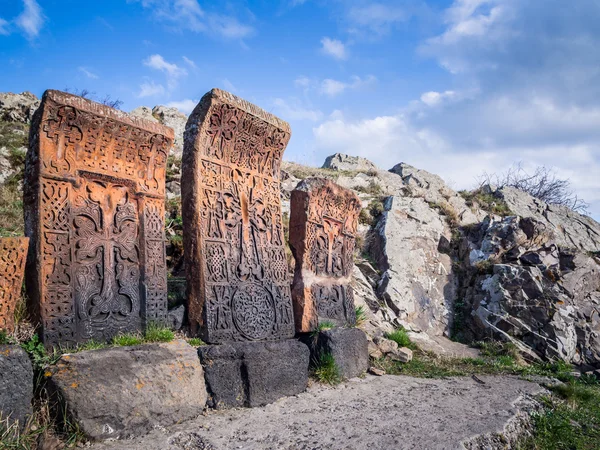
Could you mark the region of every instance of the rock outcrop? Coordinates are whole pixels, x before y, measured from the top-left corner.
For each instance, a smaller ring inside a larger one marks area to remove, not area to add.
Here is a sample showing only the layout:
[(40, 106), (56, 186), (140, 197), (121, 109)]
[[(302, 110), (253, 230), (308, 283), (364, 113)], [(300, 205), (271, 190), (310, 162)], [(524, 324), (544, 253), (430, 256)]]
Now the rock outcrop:
[(8, 122), (28, 123), (31, 122), (34, 113), (40, 105), (40, 99), (30, 92), (27, 91), (20, 94), (8, 93), (0, 93), (0, 120)]
[(160, 123), (173, 129), (174, 130), (175, 140), (171, 155), (177, 158), (181, 158), (183, 150), (183, 134), (188, 117), (176, 108), (159, 105), (151, 109), (145, 106), (141, 106), (134, 109), (129, 114)]

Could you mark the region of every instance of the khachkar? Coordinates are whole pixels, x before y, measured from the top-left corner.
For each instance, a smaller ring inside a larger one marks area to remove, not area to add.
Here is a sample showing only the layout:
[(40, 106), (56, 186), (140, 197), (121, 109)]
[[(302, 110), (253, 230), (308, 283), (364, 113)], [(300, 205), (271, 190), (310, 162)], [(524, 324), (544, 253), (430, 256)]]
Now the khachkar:
[(17, 304), (21, 296), (21, 290), (29, 240), (28, 238), (19, 237), (17, 238), (0, 238), (0, 329), (10, 333), (14, 330), (14, 315)]
[(319, 178), (309, 178), (299, 183), (291, 195), (290, 245), (296, 261), (292, 293), (295, 317), (296, 331), (303, 333), (316, 330), (320, 321), (328, 321), (340, 326), (355, 324), (355, 313), (352, 287), (350, 285), (353, 267), (353, 256), (358, 219), (361, 208), (360, 199), (353, 193), (328, 180)]
[(165, 173), (166, 160), (173, 141), (173, 129), (146, 121), (97, 103), (58, 91), (47, 91), (33, 120), (30, 133), (30, 145), (26, 160), (24, 203), (26, 235), (31, 238), (28, 260), (27, 283), (31, 309), (34, 317), (41, 325), (43, 338), (46, 344), (83, 342), (90, 339), (106, 340), (119, 333), (139, 331), (150, 321), (161, 322), (167, 315), (167, 301), (164, 220)]
[(237, 341), (275, 340), (292, 337), (295, 333), (282, 225), (280, 191), (280, 165), (283, 153), (290, 138), (290, 130), (288, 124), (258, 107), (224, 91), (214, 89), (204, 96), (189, 118), (186, 128), (182, 170), (182, 202), (189, 319), (193, 329), (199, 326), (203, 339), (210, 343)]

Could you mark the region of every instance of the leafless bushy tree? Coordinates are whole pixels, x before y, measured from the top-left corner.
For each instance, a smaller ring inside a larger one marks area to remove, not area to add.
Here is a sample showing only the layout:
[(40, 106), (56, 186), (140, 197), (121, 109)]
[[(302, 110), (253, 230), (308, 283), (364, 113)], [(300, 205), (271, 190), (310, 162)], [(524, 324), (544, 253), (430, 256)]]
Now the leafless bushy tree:
[[(96, 93), (92, 91), (85, 89), (80, 90), (76, 88), (74, 89), (67, 87), (64, 91), (72, 94), (77, 95), (83, 98), (87, 98), (92, 100), (96, 100)], [(112, 108), (120, 110), (123, 103), (120, 99), (113, 100), (109, 94), (106, 94), (102, 99), (98, 100), (101, 104), (108, 106)]]
[(499, 188), (510, 186), (525, 192), (549, 204), (560, 205), (565, 206), (573, 210), (584, 214), (588, 212), (589, 204), (575, 194), (571, 186), (570, 180), (558, 178), (554, 170), (544, 166), (539, 166), (531, 173), (526, 171), (520, 162), (513, 165), (506, 171), (502, 173), (484, 173), (479, 180), (480, 186), (487, 184), (496, 186)]

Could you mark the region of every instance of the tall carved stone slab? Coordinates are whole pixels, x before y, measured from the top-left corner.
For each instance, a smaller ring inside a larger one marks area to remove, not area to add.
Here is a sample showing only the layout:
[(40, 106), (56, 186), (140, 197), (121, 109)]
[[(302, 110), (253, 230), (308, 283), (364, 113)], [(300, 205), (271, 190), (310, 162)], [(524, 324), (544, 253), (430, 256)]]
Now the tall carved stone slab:
[(10, 333), (14, 330), (14, 314), (17, 303), (21, 296), (21, 290), (29, 240), (28, 238), (19, 237), (17, 238), (0, 238), (0, 329)]
[(190, 117), (186, 126), (182, 170), (182, 201), (189, 318), (193, 328), (199, 326), (202, 337), (207, 342), (275, 340), (294, 336), (294, 327), (290, 288), (287, 272), (281, 212), (280, 189), (280, 165), (283, 153), (290, 137), (289, 125), (258, 107), (221, 90), (214, 89), (204, 96)]
[(328, 180), (319, 178), (309, 178), (302, 181), (291, 194), (290, 245), (296, 262), (292, 291), (296, 328), (297, 332), (309, 332), (316, 329), (320, 321), (328, 321), (340, 326), (356, 323), (352, 286), (350, 285), (353, 268), (353, 254), (355, 246), (355, 238), (361, 206), (359, 198), (353, 193)]
[(107, 340), (118, 333), (139, 331), (150, 321), (164, 321), (167, 311), (167, 299), (164, 224), (165, 168), (168, 154), (173, 142), (172, 129), (137, 118), (88, 100), (58, 91), (46, 91), (32, 122), (26, 165), (24, 201), (26, 235), (31, 237), (27, 283), (31, 311), (42, 327), (42, 335), (46, 344), (83, 342), (90, 339)]

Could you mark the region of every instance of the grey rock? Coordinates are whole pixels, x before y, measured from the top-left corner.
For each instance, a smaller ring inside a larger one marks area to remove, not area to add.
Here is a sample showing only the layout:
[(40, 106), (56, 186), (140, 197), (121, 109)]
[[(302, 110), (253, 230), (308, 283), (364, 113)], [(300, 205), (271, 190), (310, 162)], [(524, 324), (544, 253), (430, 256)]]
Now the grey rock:
[(175, 181), (170, 181), (166, 183), (166, 190), (167, 198), (169, 199), (173, 199), (181, 196), (181, 185), (180, 181), (176, 181), (174, 180)]
[(201, 418), (163, 430), (156, 430), (149, 436), (126, 442), (108, 442), (91, 446), (91, 450), (143, 450), (152, 449), (171, 450), (194, 449), (414, 449), (442, 450), (468, 448), (474, 450), (516, 448), (518, 439), (528, 435), (529, 415), (538, 410), (537, 396), (549, 393), (537, 384), (528, 382), (515, 377), (479, 376), (486, 384), (481, 384), (469, 377), (429, 379), (387, 375), (379, 377), (369, 375), (363, 379), (354, 379), (334, 389), (315, 383), (306, 392), (260, 408), (211, 411)]
[(204, 367), (207, 386), (209, 394), (209, 406), (218, 409), (243, 406), (256, 407), (271, 403), (282, 397), (298, 394), (306, 389), (308, 382), (308, 370), (310, 353), (308, 347), (299, 341), (293, 339), (273, 342), (245, 342), (217, 345), (202, 346), (198, 350), (201, 362)]
[(20, 94), (8, 93), (0, 93), (0, 120), (11, 122), (30, 123), (34, 113), (40, 107), (40, 100), (35, 95), (30, 92), (24, 92)]
[(401, 347), (395, 352), (394, 353), (394, 359), (396, 359), (400, 361), (401, 362), (406, 363), (410, 362), (413, 358), (413, 351), (410, 349), (406, 347)]
[(182, 327), (185, 314), (185, 305), (181, 305), (177, 307), (168, 311), (167, 318), (169, 327), (174, 331), (179, 331)]
[(152, 111), (152, 116), (158, 119), (160, 123), (173, 129), (175, 137), (172, 153), (176, 157), (181, 158), (183, 150), (183, 135), (188, 117), (176, 108), (163, 106), (155, 106)]
[(374, 367), (369, 367), (368, 372), (369, 373), (376, 376), (382, 376), (386, 374), (385, 370)]
[(110, 348), (63, 355), (58, 363), (51, 369), (50, 390), (86, 436), (92, 439), (117, 439), (141, 435), (157, 427), (163, 427), (194, 418), (202, 413), (207, 399), (203, 370), (195, 349), (181, 339), (169, 343), (149, 344), (130, 347)]
[(387, 355), (391, 353), (394, 354), (398, 351), (399, 348), (397, 343), (394, 341), (384, 338), (378, 338), (373, 341), (377, 344), (377, 345), (379, 349), (383, 354)]
[(369, 251), (372, 256), (378, 259), (378, 267), (384, 271), (377, 293), (395, 314), (401, 325), (410, 330), (425, 330), (434, 335), (442, 335), (450, 328), (454, 300), (456, 296), (456, 279), (452, 269), (452, 261), (449, 255), (439, 252), (440, 239), (450, 240), (451, 231), (440, 215), (421, 198), (388, 197), (384, 203), (384, 211), (376, 225), (371, 240)]
[(8, 418), (17, 421), (22, 425), (26, 422), (27, 418), (32, 412), (33, 384), (33, 371), (31, 362), (26, 352), (19, 345), (0, 345), (0, 415), (3, 419)]
[(140, 106), (129, 112), (130, 115), (139, 117), (152, 122), (159, 122), (152, 114), (152, 109), (148, 107), (144, 106)]
[(337, 153), (327, 157), (322, 167), (334, 170), (343, 171), (362, 171), (377, 170), (375, 164), (365, 158)]
[(543, 225), (542, 236), (546, 241), (553, 240), (559, 247), (572, 248), (585, 251), (600, 251), (600, 224), (589, 217), (578, 213), (563, 206), (551, 205), (539, 200), (524, 192), (511, 187), (505, 187), (498, 190), (498, 194), (506, 203), (514, 215), (524, 218), (531, 218)]
[(315, 360), (320, 354), (327, 353), (332, 355), (338, 367), (341, 377), (345, 379), (356, 377), (366, 372), (369, 366), (369, 357), (367, 337), (362, 330), (355, 328), (337, 328), (319, 332), (317, 338), (311, 348), (311, 352)]

